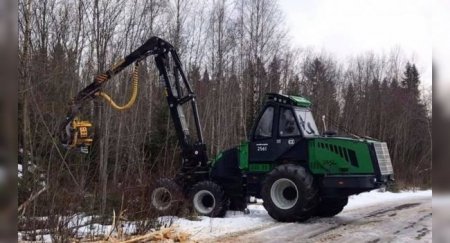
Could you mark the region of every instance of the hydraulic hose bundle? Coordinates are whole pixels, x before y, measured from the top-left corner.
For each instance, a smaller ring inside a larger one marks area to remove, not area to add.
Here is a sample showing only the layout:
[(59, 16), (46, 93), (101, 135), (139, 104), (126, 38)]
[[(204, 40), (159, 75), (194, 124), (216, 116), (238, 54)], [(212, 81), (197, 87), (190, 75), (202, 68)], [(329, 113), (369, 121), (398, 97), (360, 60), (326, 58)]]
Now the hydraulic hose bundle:
[(111, 106), (113, 108), (117, 110), (125, 110), (131, 108), (135, 102), (137, 97), (138, 91), (138, 70), (139, 64), (137, 61), (134, 66), (134, 68), (132, 76), (132, 85), (131, 96), (129, 100), (126, 104), (121, 106), (116, 103), (109, 95), (101, 91), (100, 91), (94, 94), (97, 96), (99, 96), (105, 99)]
[[(85, 153), (89, 153), (89, 146), (91, 146), (94, 140), (91, 138), (89, 130), (92, 128), (92, 123), (89, 121), (82, 121), (76, 116), (69, 124), (66, 128), (66, 133), (72, 135), (69, 141), (66, 146), (69, 147), (80, 147), (81, 152)], [(99, 91), (95, 93), (95, 96), (101, 97), (113, 108), (117, 110), (122, 111), (131, 108), (134, 104), (137, 98), (138, 92), (138, 62), (135, 62), (134, 69), (132, 75), (132, 85), (131, 96), (128, 102), (124, 105), (119, 105), (107, 94), (105, 92)], [(106, 77), (104, 76), (98, 76), (101, 77)]]

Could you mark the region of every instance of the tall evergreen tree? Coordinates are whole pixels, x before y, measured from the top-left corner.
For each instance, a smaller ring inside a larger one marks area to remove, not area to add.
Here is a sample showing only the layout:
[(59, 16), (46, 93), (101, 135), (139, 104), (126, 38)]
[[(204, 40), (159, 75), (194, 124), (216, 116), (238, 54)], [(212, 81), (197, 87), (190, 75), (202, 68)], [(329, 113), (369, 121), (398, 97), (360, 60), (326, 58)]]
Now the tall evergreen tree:
[(196, 87), (200, 81), (201, 80), (200, 67), (193, 65), (189, 71), (188, 77), (191, 83), (193, 83)]
[(299, 95), (301, 94), (300, 77), (298, 75), (294, 75), (294, 76), (290, 78), (288, 88), (287, 86), (287, 90), (286, 90), (288, 95)]
[(357, 108), (356, 96), (354, 88), (352, 83), (349, 83), (346, 88), (347, 89), (343, 92), (345, 93), (344, 100), (344, 106), (343, 110), (342, 119), (344, 126), (347, 130), (351, 131), (355, 125), (355, 119), (353, 119), (353, 115), (355, 111)]
[(276, 57), (278, 56), (274, 56), (274, 57), (269, 65), (268, 70), (268, 83), (267, 87), (266, 92), (273, 92), (278, 93), (280, 90), (281, 69), (281, 65), (280, 60)]
[(404, 76), (401, 83), (402, 84), (402, 88), (406, 89), (407, 92), (409, 97), (416, 99), (417, 102), (420, 99), (419, 94), (419, 89), (420, 77), (416, 67), (415, 64), (410, 65), (409, 61), (406, 65), (405, 70), (403, 74)]
[[(335, 81), (334, 64), (328, 60), (327, 60), (326, 64), (323, 58), (316, 57), (311, 61), (306, 62), (303, 69), (304, 83), (304, 93), (312, 102), (315, 112), (315, 120), (321, 120), (322, 115), (325, 115), (330, 122), (329, 127), (332, 125), (336, 126), (338, 124), (339, 114), (339, 105), (336, 98), (337, 94), (336, 90)], [(319, 129), (323, 130), (323, 124), (318, 122)]]
[(256, 96), (255, 99), (255, 107), (260, 107), (264, 98), (265, 92), (266, 91), (265, 87), (267, 87), (268, 81), (267, 73), (261, 58), (257, 58), (256, 65), (255, 64), (256, 78), (256, 82), (254, 88), (254, 92)]
[(208, 70), (206, 67), (201, 80), (203, 83), (208, 83), (210, 81), (209, 72), (208, 74)]
[(368, 128), (368, 135), (372, 137), (378, 137), (378, 133), (380, 125), (381, 120), (381, 112), (382, 112), (380, 108), (381, 104), (380, 87), (380, 83), (378, 79), (374, 78), (371, 83), (368, 90), (369, 94), (368, 101), (369, 99), (369, 104), (368, 106), (370, 111), (368, 119), (370, 121)]

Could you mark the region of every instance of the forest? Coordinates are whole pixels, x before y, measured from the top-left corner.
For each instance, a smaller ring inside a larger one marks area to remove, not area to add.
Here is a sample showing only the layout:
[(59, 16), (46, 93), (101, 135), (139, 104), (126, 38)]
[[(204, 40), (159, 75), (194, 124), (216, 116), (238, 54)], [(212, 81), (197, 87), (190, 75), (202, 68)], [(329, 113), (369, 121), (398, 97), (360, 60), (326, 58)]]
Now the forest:
[[(414, 61), (397, 46), (386, 53), (366, 52), (340, 60), (332, 53), (294, 45), (278, 2), (274, 0), (169, 0), (103, 0), (83, 1), (43, 0), (39, 1), (19, 0), (19, 33), (18, 148), (20, 169), (19, 176), (19, 214), (28, 216), (59, 215), (81, 212), (109, 215), (113, 209), (127, 209), (127, 218), (148, 216), (148, 186), (158, 177), (173, 175), (181, 165), (178, 144), (153, 58), (141, 61), (139, 94), (137, 102), (132, 109), (122, 112), (115, 111), (105, 102), (97, 100), (83, 110), (83, 118), (91, 118), (95, 126), (95, 138), (92, 150), (87, 155), (65, 150), (57, 140), (58, 125), (65, 116), (68, 102), (80, 90), (91, 82), (95, 76), (153, 36), (158, 36), (172, 43), (177, 49), (189, 79), (197, 95), (201, 123), (210, 158), (222, 150), (235, 145), (246, 139), (262, 104), (265, 93), (272, 92), (304, 96), (312, 101), (312, 108), (319, 130), (324, 132), (324, 122), (329, 130), (335, 130), (339, 135), (377, 138), (388, 143), (395, 172), (396, 190), (407, 188), (429, 188), (431, 184), (431, 91), (421, 88), (421, 75)], [(105, 90), (121, 103), (126, 102), (130, 94), (132, 68), (128, 68), (108, 83)]]

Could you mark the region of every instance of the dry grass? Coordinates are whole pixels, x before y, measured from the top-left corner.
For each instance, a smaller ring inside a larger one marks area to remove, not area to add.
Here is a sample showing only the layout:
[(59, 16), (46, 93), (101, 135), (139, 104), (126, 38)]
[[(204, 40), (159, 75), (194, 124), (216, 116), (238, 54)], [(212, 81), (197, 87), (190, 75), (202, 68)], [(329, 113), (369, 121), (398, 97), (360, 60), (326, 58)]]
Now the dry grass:
[(196, 241), (191, 240), (188, 233), (181, 232), (177, 232), (172, 226), (168, 228), (162, 228), (159, 230), (148, 233), (144, 235), (136, 236), (110, 236), (103, 239), (89, 240), (76, 240), (73, 242), (79, 242), (100, 243), (104, 242), (123, 243), (130, 243), (153, 242), (177, 242), (190, 243)]

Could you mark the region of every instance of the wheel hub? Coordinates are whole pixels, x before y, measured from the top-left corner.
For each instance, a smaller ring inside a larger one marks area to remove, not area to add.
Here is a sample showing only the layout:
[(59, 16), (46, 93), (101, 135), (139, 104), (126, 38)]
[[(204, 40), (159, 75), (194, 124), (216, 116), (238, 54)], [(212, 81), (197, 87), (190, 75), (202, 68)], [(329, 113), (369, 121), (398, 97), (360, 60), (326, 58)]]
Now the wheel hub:
[(168, 189), (164, 187), (160, 187), (153, 190), (151, 200), (153, 206), (158, 210), (162, 211), (167, 209), (171, 206), (172, 196), (172, 195)]
[(202, 214), (208, 214), (212, 212), (216, 204), (214, 196), (210, 191), (204, 190), (202, 190), (197, 192), (194, 196), (193, 201), (194, 206), (196, 210), (197, 211)]
[(289, 179), (285, 178), (282, 178), (277, 180), (271, 185), (270, 195), (273, 202), (278, 208), (283, 209), (289, 209), (291, 208), (297, 203), (299, 195), (297, 187), (293, 181)]

